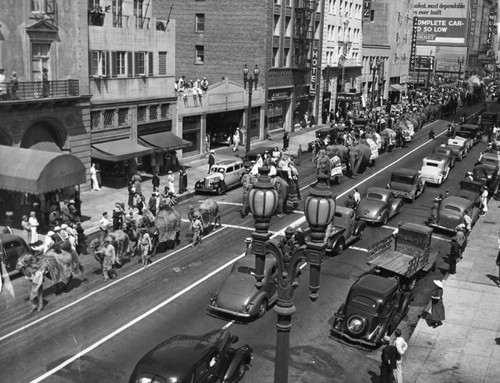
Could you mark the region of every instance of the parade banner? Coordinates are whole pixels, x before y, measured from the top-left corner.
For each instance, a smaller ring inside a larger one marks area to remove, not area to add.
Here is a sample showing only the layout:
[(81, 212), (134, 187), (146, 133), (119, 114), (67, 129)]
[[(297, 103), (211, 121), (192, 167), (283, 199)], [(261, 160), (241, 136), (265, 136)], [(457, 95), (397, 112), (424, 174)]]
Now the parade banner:
[(414, 3), (414, 16), (418, 17), (417, 34), (417, 45), (431, 45), (462, 46), (466, 46), (468, 31), (467, 26), (467, 14), (468, 0), (461, 0), (446, 2), (442, 0), (422, 0)]

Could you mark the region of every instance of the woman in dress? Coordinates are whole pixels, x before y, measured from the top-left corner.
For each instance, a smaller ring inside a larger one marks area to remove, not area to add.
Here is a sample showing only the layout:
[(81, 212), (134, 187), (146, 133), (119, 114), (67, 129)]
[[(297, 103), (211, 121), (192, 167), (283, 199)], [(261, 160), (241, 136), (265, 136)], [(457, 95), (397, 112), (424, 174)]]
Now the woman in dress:
[(187, 173), (184, 166), (181, 166), (179, 172), (179, 194), (182, 194), (187, 191)]
[(167, 185), (170, 192), (175, 194), (175, 188), (174, 183), (175, 179), (172, 171), (170, 170), (167, 175)]
[(29, 222), (30, 232), (31, 236), (30, 237), (29, 243), (32, 244), (37, 242), (38, 240), (38, 235), (37, 231), (39, 224), (37, 217), (36, 219), (36, 214), (33, 210), (30, 214), (30, 217), (28, 221)]
[(443, 320), (445, 320), (445, 311), (443, 301), (443, 285), (442, 281), (438, 280), (433, 281), (436, 286), (431, 295), (432, 309), (431, 317), (432, 325), (435, 328), (441, 325)]

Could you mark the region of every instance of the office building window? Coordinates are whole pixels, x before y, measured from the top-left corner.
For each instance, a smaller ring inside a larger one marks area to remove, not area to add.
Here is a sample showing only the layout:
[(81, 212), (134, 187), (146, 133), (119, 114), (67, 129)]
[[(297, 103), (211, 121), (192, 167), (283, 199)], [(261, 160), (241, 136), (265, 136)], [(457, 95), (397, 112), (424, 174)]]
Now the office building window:
[(158, 61), (159, 66), (158, 71), (158, 75), (166, 75), (167, 73), (167, 52), (159, 52)]
[(127, 52), (116, 52), (116, 70), (117, 68), (116, 74), (119, 76), (126, 76), (127, 72), (126, 68), (127, 62)]
[(146, 117), (147, 107), (145, 106), (139, 106), (137, 109), (137, 120), (138, 122), (142, 122), (146, 121)]
[(153, 52), (135, 52), (134, 56), (135, 58), (135, 72), (134, 72), (136, 76), (147, 76), (145, 75), (153, 76)]
[(196, 32), (204, 32), (205, 30), (205, 15), (203, 14), (196, 14), (195, 17), (195, 27)]
[(119, 109), (118, 110), (118, 124), (119, 126), (126, 125), (128, 124), (129, 108), (121, 108)]
[(205, 60), (204, 46), (198, 45), (196, 45), (195, 48), (196, 51), (195, 64), (202, 64), (206, 61)]
[(113, 126), (113, 122), (115, 113), (115, 110), (114, 109), (110, 109), (108, 110), (104, 110), (104, 125), (105, 127), (109, 127)]

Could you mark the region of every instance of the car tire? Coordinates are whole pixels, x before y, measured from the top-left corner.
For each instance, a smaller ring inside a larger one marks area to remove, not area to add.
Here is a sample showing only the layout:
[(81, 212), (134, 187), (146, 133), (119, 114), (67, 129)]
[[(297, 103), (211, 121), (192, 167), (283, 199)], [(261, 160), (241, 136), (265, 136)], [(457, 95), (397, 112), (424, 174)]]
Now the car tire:
[(345, 241), (343, 237), (340, 237), (335, 246), (334, 251), (333, 250), (334, 255), (338, 255), (342, 253), (345, 247)]
[(258, 317), (259, 318), (260, 318), (264, 316), (266, 312), (268, 307), (268, 303), (267, 299), (263, 299), (259, 306)]

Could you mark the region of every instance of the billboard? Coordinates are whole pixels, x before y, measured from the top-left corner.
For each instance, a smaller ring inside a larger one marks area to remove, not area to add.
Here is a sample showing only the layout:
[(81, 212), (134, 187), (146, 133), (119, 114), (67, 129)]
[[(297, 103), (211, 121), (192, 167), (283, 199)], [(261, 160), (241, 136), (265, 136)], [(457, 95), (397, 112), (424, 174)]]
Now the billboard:
[(439, 0), (419, 0), (414, 5), (414, 16), (418, 17), (417, 34), (417, 45), (430, 45), (465, 46), (466, 44), (468, 31), (467, 26), (467, 12), (468, 0), (447, 1)]

